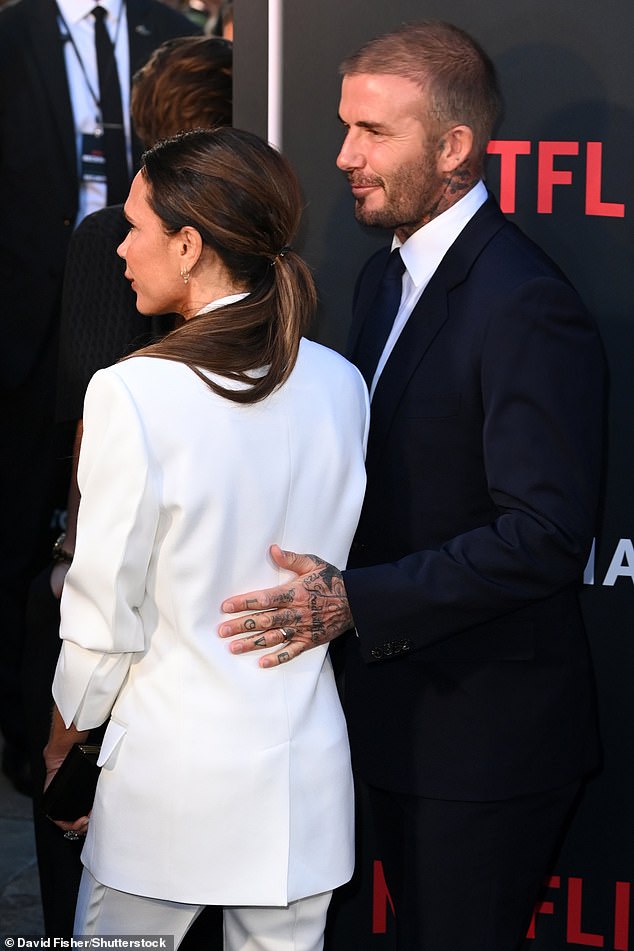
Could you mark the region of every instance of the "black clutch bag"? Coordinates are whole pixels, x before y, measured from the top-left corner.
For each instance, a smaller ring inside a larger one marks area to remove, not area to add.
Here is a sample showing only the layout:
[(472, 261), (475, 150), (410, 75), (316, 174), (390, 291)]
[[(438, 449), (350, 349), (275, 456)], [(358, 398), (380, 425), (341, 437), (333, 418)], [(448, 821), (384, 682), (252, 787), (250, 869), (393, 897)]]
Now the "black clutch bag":
[(43, 795), (43, 808), (48, 817), (55, 820), (73, 821), (83, 816), (88, 815), (92, 807), (100, 769), (97, 765), (97, 761), (100, 749), (99, 745), (75, 744), (68, 753)]

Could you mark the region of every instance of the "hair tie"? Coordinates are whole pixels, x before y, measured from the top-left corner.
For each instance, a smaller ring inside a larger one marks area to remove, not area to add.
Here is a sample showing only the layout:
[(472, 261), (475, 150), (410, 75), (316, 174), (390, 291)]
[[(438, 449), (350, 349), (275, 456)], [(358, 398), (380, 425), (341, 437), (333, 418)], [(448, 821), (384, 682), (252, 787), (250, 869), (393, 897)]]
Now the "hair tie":
[(285, 245), (280, 250), (273, 258), (271, 261), (271, 265), (275, 266), (274, 265), (288, 253), (292, 250), (291, 246)]

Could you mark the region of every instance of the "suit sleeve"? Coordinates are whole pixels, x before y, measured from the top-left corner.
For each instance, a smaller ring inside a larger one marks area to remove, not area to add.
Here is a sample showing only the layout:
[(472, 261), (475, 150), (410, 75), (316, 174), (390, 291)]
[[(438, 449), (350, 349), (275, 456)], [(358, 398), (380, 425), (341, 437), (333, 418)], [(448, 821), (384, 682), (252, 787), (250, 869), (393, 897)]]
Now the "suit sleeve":
[(117, 373), (111, 369), (96, 374), (88, 387), (84, 412), (84, 432), (78, 474), (81, 495), (75, 556), (64, 585), (61, 606), (61, 635), (63, 643), (53, 685), (53, 696), (67, 727), (73, 720), (79, 729), (93, 728), (105, 721), (124, 681), (134, 656), (146, 650), (145, 633), (139, 609), (144, 599), (146, 578), (158, 523), (158, 491), (143, 425), (131, 395)]
[[(494, 307), (482, 346), (479, 381), (483, 412), (482, 449), (488, 495), (497, 513), (494, 520), (446, 540), (437, 550), (423, 550), (390, 564), (346, 570), (344, 578), (363, 655), (367, 661), (387, 656), (380, 645), (397, 644), (398, 652), (427, 647), (456, 633), (503, 616), (580, 582), (595, 528), (601, 471), (605, 381), (604, 360), (598, 334), (571, 287), (558, 277), (542, 276), (523, 282)], [(424, 502), (428, 505), (443, 505), (441, 498)]]

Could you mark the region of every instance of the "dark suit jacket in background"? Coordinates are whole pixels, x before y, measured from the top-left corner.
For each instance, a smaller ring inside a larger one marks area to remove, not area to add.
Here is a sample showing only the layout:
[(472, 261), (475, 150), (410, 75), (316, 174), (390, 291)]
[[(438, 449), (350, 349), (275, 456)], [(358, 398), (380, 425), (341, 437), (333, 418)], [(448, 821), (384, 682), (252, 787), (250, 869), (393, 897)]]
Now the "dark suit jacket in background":
[[(0, 644), (0, 729), (13, 745), (22, 745), (23, 718), (16, 692), (24, 623), (25, 597), (31, 580), (44, 565), (58, 530), (55, 510), (65, 508), (73, 431), (54, 430), (54, 414), (60, 302), (67, 247), (77, 214), (79, 187), (75, 132), (55, 0), (21, 0), (0, 10), (0, 314), (4, 341), (0, 353), (0, 442), (9, 464), (0, 469), (0, 500), (5, 514), (4, 529), (13, 544), (0, 563), (0, 616), (3, 628)], [(157, 0), (129, 0), (127, 6), (131, 71), (138, 69), (155, 47), (171, 36), (200, 32), (188, 19)]]
[[(346, 707), (356, 770), (368, 781), (381, 788), (443, 799), (492, 800), (559, 787), (579, 777), (596, 764), (598, 755), (592, 673), (577, 596), (593, 535), (600, 485), (604, 407), (604, 362), (598, 334), (573, 289), (552, 262), (503, 216), (491, 197), (464, 229), (439, 266), (404, 329), (379, 380), (373, 400), (367, 463), (367, 494), (345, 582), (359, 636), (347, 639)], [(385, 249), (368, 261), (357, 288), (352, 341), (372, 304), (386, 255)]]
[[(0, 11), (0, 229), (0, 298), (2, 302), (4, 344), (0, 358), (0, 384), (11, 387), (25, 380), (55, 330), (67, 247), (78, 209), (78, 164), (75, 133), (63, 53), (54, 0), (22, 0)], [(131, 76), (147, 61), (152, 51), (168, 38), (201, 32), (189, 19), (158, 0), (127, 0)], [(134, 141), (135, 168), (140, 157), (140, 142)]]
[[(0, 353), (0, 441), (4, 450), (0, 490), (6, 536), (12, 540), (0, 563), (0, 727), (6, 741), (24, 754), (28, 745), (32, 756), (36, 822), (48, 832), (51, 844), (38, 847), (47, 934), (62, 936), (72, 933), (73, 906), (63, 880), (79, 874), (78, 854), (39, 813), (39, 792), (43, 783), (42, 747), (48, 731), (51, 677), (49, 639), (58, 644), (56, 612), (40, 602), (34, 614), (26, 682), (26, 700), (20, 689), (20, 667), (24, 646), (26, 601), (31, 579), (46, 564), (52, 541), (59, 530), (54, 521), (54, 509), (66, 506), (73, 428), (56, 431), (54, 421), (59, 312), (67, 247), (77, 214), (79, 187), (75, 130), (55, 0), (20, 0), (0, 9), (0, 313), (4, 341)], [(157, 0), (127, 0), (131, 76), (146, 61), (153, 50), (168, 38), (201, 32), (187, 18)], [(141, 148), (135, 143), (135, 162)]]

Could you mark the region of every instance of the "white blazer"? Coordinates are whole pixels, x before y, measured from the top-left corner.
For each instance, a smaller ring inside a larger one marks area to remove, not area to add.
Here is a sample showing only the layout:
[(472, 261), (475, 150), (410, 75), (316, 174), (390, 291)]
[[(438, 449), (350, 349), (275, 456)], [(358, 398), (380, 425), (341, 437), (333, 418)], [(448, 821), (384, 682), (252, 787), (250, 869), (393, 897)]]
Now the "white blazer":
[(52, 691), (65, 723), (91, 729), (110, 717), (100, 757), (103, 765), (82, 860), (97, 881), (125, 892), (184, 902), (226, 905), (279, 905), (336, 887), (349, 879), (353, 869), (353, 793), (346, 728), (325, 646), (308, 651), (292, 662), (267, 671), (258, 667), (258, 653), (234, 656), (216, 633), (225, 597), (289, 579), (267, 557), (270, 543), (301, 552), (314, 552), (343, 568), (359, 516), (365, 485), (364, 456), (368, 425), (368, 395), (359, 372), (335, 352), (303, 339), (296, 366), (286, 384), (260, 404), (240, 405), (214, 394), (193, 372), (180, 363), (148, 357), (134, 358), (97, 373), (87, 389), (79, 479), (82, 496), (75, 558), (63, 588), (61, 633), (63, 644)]

